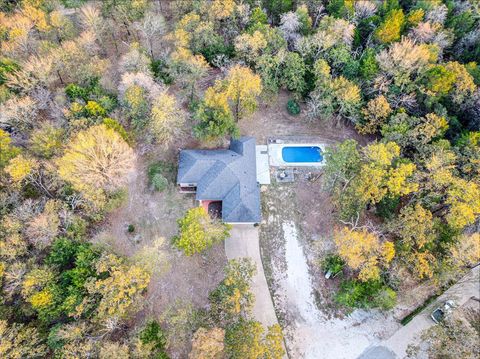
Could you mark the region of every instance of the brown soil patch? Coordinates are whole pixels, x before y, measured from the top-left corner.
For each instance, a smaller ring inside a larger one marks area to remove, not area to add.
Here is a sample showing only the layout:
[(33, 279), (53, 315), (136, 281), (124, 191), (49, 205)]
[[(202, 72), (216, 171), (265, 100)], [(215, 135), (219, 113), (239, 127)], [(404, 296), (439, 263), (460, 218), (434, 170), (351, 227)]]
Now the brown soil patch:
[(360, 136), (355, 129), (351, 125), (341, 123), (334, 126), (329, 121), (310, 121), (306, 118), (305, 111), (305, 106), (302, 106), (302, 112), (297, 116), (293, 116), (288, 113), (286, 109), (287, 100), (291, 97), (287, 91), (280, 91), (278, 96), (273, 96), (263, 100), (256, 111), (252, 116), (239, 122), (240, 131), (242, 135), (256, 136), (257, 144), (266, 143), (269, 137), (284, 136), (289, 136), (293, 135), (300, 136), (305, 135), (318, 137), (328, 143), (350, 139), (356, 139), (360, 144), (364, 144), (368, 141), (364, 136)]

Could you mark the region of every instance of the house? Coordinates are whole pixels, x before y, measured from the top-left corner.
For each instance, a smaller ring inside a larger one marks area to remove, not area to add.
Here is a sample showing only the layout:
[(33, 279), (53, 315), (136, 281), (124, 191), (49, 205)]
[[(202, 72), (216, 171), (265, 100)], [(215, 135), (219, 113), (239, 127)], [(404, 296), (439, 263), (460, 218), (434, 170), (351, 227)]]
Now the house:
[(180, 152), (177, 184), (181, 192), (195, 193), (199, 203), (208, 209), (218, 207), (222, 220), (226, 223), (239, 224), (237, 223), (252, 224), (259, 223), (261, 219), (260, 200), (260, 193), (256, 171), (256, 148), (255, 137), (243, 137), (237, 140), (232, 139), (228, 149), (214, 150), (184, 150)]

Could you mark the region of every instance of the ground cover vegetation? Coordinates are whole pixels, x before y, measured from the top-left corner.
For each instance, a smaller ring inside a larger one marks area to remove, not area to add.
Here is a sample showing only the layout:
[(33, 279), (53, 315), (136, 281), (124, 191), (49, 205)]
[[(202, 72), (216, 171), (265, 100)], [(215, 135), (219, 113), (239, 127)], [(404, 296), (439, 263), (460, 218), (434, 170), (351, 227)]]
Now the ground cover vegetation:
[[(128, 183), (144, 144), (170, 152), (179, 138), (190, 137), (206, 146), (221, 142), (228, 136), (240, 136), (239, 122), (247, 121), (262, 101), (285, 89), (291, 96), (287, 110), (294, 115), (303, 111), (310, 122), (347, 123), (372, 140), (365, 148), (351, 139), (327, 149), (324, 185), (331, 191), (339, 219), (334, 235), (336, 248), (335, 273), (344, 267), (347, 274), (337, 296), (338, 303), (351, 307), (393, 308), (399, 284), (398, 267), (406, 268), (418, 281), (432, 278), (446, 284), (480, 259), (478, 224), (480, 209), (480, 7), (476, 0), (359, 0), (196, 0), (188, 1), (106, 0), (98, 3), (81, 0), (0, 0), (0, 352), (2, 357), (168, 357), (168, 335), (156, 320), (137, 320), (152, 276), (149, 268), (90, 241), (109, 213), (121, 206), (128, 194)], [(192, 327), (188, 345), (192, 358), (282, 358), (282, 330), (276, 326), (266, 329), (252, 319), (249, 311), (254, 299), (249, 287), (255, 268), (246, 259), (227, 263), (224, 279), (210, 295), (209, 309), (199, 314), (202, 323)], [(228, 236), (228, 226), (211, 222), (196, 208), (179, 220), (179, 233), (171, 242), (189, 256), (197, 255)], [(154, 162), (148, 169), (149, 186), (162, 192), (168, 184), (166, 165)]]

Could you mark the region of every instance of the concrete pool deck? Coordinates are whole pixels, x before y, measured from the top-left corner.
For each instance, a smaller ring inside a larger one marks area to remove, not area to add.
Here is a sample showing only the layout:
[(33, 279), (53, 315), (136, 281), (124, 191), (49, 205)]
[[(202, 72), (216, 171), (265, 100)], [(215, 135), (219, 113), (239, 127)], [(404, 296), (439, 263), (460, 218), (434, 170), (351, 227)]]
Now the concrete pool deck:
[(284, 167), (288, 166), (293, 167), (321, 167), (325, 164), (323, 160), (319, 162), (287, 162), (283, 160), (282, 151), (283, 147), (319, 147), (323, 153), (326, 147), (324, 144), (318, 143), (268, 143), (268, 151), (270, 166), (277, 167)]

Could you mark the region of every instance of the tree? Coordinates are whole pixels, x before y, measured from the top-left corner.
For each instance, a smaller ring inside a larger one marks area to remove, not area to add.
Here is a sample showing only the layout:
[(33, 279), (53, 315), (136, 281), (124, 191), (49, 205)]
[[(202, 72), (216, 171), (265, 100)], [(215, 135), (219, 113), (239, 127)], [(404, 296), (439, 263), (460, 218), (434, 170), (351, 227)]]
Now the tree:
[(192, 349), (189, 355), (189, 359), (218, 359), (223, 358), (224, 354), (224, 345), (225, 329), (215, 327), (211, 329), (200, 328), (194, 333), (192, 341)]
[(164, 17), (160, 14), (156, 13), (148, 12), (144, 17), (138, 26), (138, 28), (142, 36), (145, 47), (149, 53), (152, 59), (155, 59), (154, 46), (156, 39), (160, 38), (165, 35), (167, 26)]
[(298, 53), (291, 52), (287, 52), (283, 60), (281, 72), (281, 77), (280, 82), (282, 86), (295, 93), (299, 96), (303, 93), (306, 87), (305, 79), (306, 69), (305, 63)]
[(129, 51), (124, 54), (120, 59), (119, 68), (121, 73), (140, 73), (144, 74), (151, 75), (151, 60), (137, 42), (130, 45)]
[(11, 144), (11, 139), (8, 133), (0, 129), (0, 169), (1, 169), (13, 158), (20, 153), (20, 149), (19, 149)]
[(14, 323), (10, 325), (4, 320), (0, 320), (0, 336), (2, 339), (0, 342), (0, 356), (7, 358), (22, 358), (26, 357), (35, 358), (42, 358), (48, 356), (48, 349), (43, 340), (39, 332), (33, 327), (29, 327), (22, 324)]
[[(150, 281), (150, 274), (138, 265), (130, 265), (120, 258), (112, 254), (104, 254), (96, 263), (95, 267), (99, 280), (86, 283), (86, 288), (90, 296), (98, 295), (101, 298), (96, 309), (96, 315), (99, 320), (104, 321), (120, 318), (125, 318), (138, 309), (141, 304), (142, 296)], [(88, 298), (76, 309), (80, 313), (88, 309)]]
[(184, 47), (178, 47), (175, 52), (171, 54), (171, 59), (172, 63), (170, 68), (174, 77), (179, 80), (183, 87), (187, 89), (189, 93), (189, 100), (192, 101), (196, 93), (197, 84), (200, 79), (205, 76), (209, 68), (209, 66), (202, 55), (193, 55), (190, 50)]
[(38, 168), (38, 163), (34, 158), (27, 157), (22, 154), (20, 154), (10, 160), (8, 164), (5, 168), (5, 171), (10, 177), (14, 183), (19, 184), (30, 176), (34, 170)]
[(64, 134), (63, 129), (54, 126), (50, 123), (45, 123), (38, 129), (34, 130), (30, 139), (30, 147), (33, 152), (37, 155), (48, 159), (59, 152), (62, 146), (62, 141)]
[(235, 42), (235, 50), (238, 57), (242, 59), (248, 64), (254, 64), (262, 52), (267, 46), (267, 42), (265, 38), (261, 32), (257, 30), (251, 34), (247, 33), (242, 34), (236, 37)]
[(327, 189), (332, 190), (339, 187), (343, 187), (349, 183), (359, 172), (361, 163), (361, 159), (360, 154), (357, 148), (358, 143), (354, 140), (345, 140), (335, 147), (327, 147), (324, 153), (325, 163), (325, 182)]
[(190, 256), (196, 253), (200, 253), (209, 248), (214, 244), (225, 240), (229, 235), (230, 226), (214, 220), (212, 220), (206, 210), (202, 207), (196, 207), (187, 211), (187, 212), (184, 218), (178, 220), (179, 230), (179, 235), (173, 238), (173, 242), (176, 247), (184, 251), (187, 256)]
[(359, 280), (365, 282), (371, 280), (379, 280), (382, 266), (384, 268), (388, 266), (395, 254), (393, 243), (388, 241), (381, 242), (377, 235), (370, 233), (365, 229), (357, 230), (345, 227), (341, 230), (334, 231), (334, 240), (337, 247), (338, 254), (343, 258), (349, 267), (358, 272), (358, 276)]
[(477, 358), (480, 353), (478, 346), (478, 314), (474, 314), (470, 320), (464, 309), (459, 308), (448, 318), (443, 322), (428, 329), (423, 332), (421, 338), (427, 344), (423, 350), (419, 347), (413, 346), (409, 346), (407, 352), (411, 358), (425, 355), (431, 358), (441, 358), (450, 359), (459, 358), (472, 359)]
[(25, 130), (33, 128), (38, 111), (38, 107), (36, 101), (28, 95), (24, 97), (12, 97), (3, 104), (1, 104), (0, 111), (0, 124), (4, 126), (14, 127), (20, 130)]
[(276, 325), (269, 327), (266, 335), (264, 334), (265, 330), (259, 322), (242, 319), (237, 322), (227, 327), (225, 336), (226, 352), (229, 358), (237, 358), (254, 359), (259, 358), (278, 359), (283, 358), (285, 352), (282, 345), (283, 337), (280, 327)]
[(474, 233), (467, 235), (468, 234), (463, 235), (458, 238), (458, 242), (450, 249), (451, 257), (455, 265), (460, 266), (469, 266), (467, 267), (475, 266), (480, 260), (480, 233)]
[(42, 249), (49, 245), (59, 232), (60, 220), (58, 213), (60, 205), (58, 201), (54, 200), (48, 200), (45, 205), (42, 212), (33, 218), (26, 228), (26, 238), (38, 248)]
[[(419, 185), (412, 178), (417, 167), (412, 163), (405, 161), (399, 161), (400, 155), (400, 147), (393, 142), (383, 143), (374, 143), (365, 147), (360, 154), (356, 148), (356, 142), (351, 140), (345, 142), (335, 150), (328, 150), (325, 155), (326, 163), (326, 183), (329, 189), (334, 192), (334, 200), (340, 210), (340, 216), (345, 219), (349, 219), (362, 211), (364, 207), (373, 204), (377, 204), (385, 197), (393, 198), (406, 195), (417, 190)], [(328, 163), (329, 159), (332, 163)]]
[(257, 98), (260, 94), (262, 90), (262, 85), (260, 77), (254, 73), (248, 68), (236, 65), (229, 70), (224, 80), (217, 81), (215, 85), (216, 92), (224, 93), (231, 105), (234, 117), (237, 122), (241, 119), (253, 113), (257, 106)]
[(175, 97), (164, 92), (155, 99), (152, 104), (151, 115), (149, 127), (156, 140), (161, 143), (166, 147), (183, 133), (183, 129), (185, 122), (185, 115), (184, 111), (180, 109), (176, 102)]
[(61, 83), (76, 83), (82, 85), (86, 85), (94, 78), (101, 77), (104, 73), (108, 65), (108, 61), (98, 56), (98, 48), (95, 42), (96, 38), (95, 34), (88, 32), (82, 32), (79, 37), (73, 40), (66, 41), (62, 43), (61, 47), (54, 49), (51, 53), (53, 63), (53, 67), (52, 71), (57, 75)]
[(396, 85), (401, 87), (406, 85), (411, 82), (412, 75), (422, 72), (426, 65), (436, 60), (436, 56), (432, 56), (431, 48), (424, 44), (418, 45), (408, 38), (404, 38), (401, 42), (394, 43), (376, 55), (376, 60), (378, 63), (381, 70), (390, 76), (392, 76)]
[(405, 23), (405, 17), (402, 9), (396, 9), (390, 11), (386, 16), (383, 23), (379, 26), (375, 32), (375, 37), (379, 43), (386, 44), (399, 40)]
[(224, 136), (229, 135), (233, 137), (239, 137), (239, 130), (234, 120), (233, 115), (229, 107), (228, 100), (224, 94), (225, 93), (217, 93), (214, 88), (211, 87), (206, 90), (204, 100), (199, 105), (195, 113), (195, 118), (198, 122), (194, 128), (194, 132), (197, 137), (207, 141), (211, 141)]
[(419, 279), (432, 277), (434, 273), (436, 263), (435, 256), (431, 253), (438, 235), (433, 219), (432, 213), (428, 210), (424, 208), (418, 203), (413, 206), (408, 206), (401, 209), (399, 218), (395, 220), (391, 224), (392, 231), (399, 237), (402, 256), (406, 261), (411, 272), (416, 275)]
[(430, 143), (434, 140), (441, 138), (448, 128), (448, 123), (445, 118), (434, 113), (430, 113), (423, 117), (408, 116), (405, 112), (400, 112), (390, 118), (390, 120), (381, 127), (381, 132), (385, 140), (394, 142), (401, 146), (401, 147), (404, 152), (408, 152), (409, 149), (420, 152)]
[(342, 76), (334, 78), (331, 75), (331, 68), (325, 60), (321, 59), (316, 61), (314, 65), (314, 73), (316, 78), (314, 91), (310, 94), (310, 98), (307, 104), (309, 108), (309, 116), (313, 118), (320, 117), (329, 118), (336, 113), (349, 119), (356, 123), (359, 108), (361, 103), (360, 89), (356, 84)]
[(88, 195), (98, 194), (98, 190), (110, 192), (117, 190), (126, 183), (128, 173), (133, 169), (134, 161), (134, 155), (132, 150), (116, 131), (104, 125), (97, 125), (78, 133), (71, 141), (67, 147), (63, 156), (56, 161), (60, 177), (66, 181), (71, 183), (75, 189)]
[(266, 9), (269, 16), (272, 22), (272, 23), (277, 24), (280, 18), (280, 15), (289, 11), (292, 10), (293, 5), (293, 1), (291, 0), (263, 0), (262, 3), (263, 7)]
[(361, 112), (363, 116), (363, 122), (356, 125), (359, 132), (363, 134), (372, 134), (377, 132), (382, 126), (390, 115), (392, 111), (390, 105), (384, 96), (381, 95), (373, 99), (368, 102), (366, 107)]
[(254, 301), (254, 297), (250, 287), (252, 278), (256, 272), (256, 265), (248, 258), (241, 258), (230, 260), (224, 270), (225, 277), (215, 290), (210, 293), (209, 297), (212, 307), (212, 314), (219, 320), (227, 323), (235, 320), (242, 316), (246, 316), (251, 310)]

